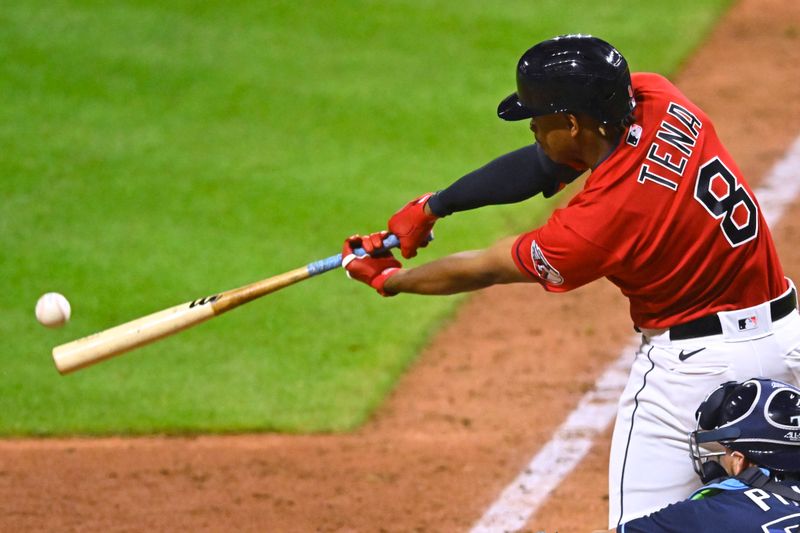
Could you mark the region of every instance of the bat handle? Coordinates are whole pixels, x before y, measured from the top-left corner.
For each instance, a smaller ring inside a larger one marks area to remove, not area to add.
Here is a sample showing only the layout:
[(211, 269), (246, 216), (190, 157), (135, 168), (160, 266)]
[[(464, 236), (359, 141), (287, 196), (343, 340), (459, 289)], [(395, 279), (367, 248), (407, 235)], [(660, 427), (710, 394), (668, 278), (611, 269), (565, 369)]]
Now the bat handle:
[[(307, 268), (310, 276), (314, 276), (340, 267), (342, 262), (342, 255), (341, 253), (308, 264)], [(389, 249), (394, 248), (399, 246), (399, 240), (394, 234), (389, 234), (383, 241), (383, 249)], [(362, 256), (366, 254), (363, 248), (354, 249), (354, 253), (358, 256)]]

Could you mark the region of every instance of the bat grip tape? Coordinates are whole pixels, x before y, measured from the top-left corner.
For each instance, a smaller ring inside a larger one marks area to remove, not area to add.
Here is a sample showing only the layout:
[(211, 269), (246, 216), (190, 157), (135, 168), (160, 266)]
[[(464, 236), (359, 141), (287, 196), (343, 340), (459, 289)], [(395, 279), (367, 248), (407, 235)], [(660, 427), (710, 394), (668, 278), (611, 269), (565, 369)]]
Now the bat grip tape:
[[(308, 264), (307, 268), (310, 276), (318, 275), (328, 271), (333, 270), (341, 266), (342, 262), (342, 255), (341, 253)], [(391, 234), (383, 241), (383, 247), (386, 249), (394, 248), (399, 246), (399, 240), (395, 235)], [(355, 255), (362, 256), (366, 254), (362, 247), (354, 250)]]

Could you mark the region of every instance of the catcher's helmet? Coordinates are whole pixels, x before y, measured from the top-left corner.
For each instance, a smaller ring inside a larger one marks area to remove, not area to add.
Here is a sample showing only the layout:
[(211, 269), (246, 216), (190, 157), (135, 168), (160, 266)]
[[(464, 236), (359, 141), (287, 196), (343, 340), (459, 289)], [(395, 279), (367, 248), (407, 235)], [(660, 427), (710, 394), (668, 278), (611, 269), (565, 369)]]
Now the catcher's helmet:
[(621, 125), (631, 113), (635, 106), (628, 63), (620, 52), (610, 44), (596, 37), (578, 34), (561, 36), (541, 42), (525, 52), (519, 60), (516, 71), (517, 91), (506, 98), (499, 104), (497, 112), (501, 119), (512, 121), (561, 112), (584, 113), (590, 115), (603, 124)]
[(741, 452), (748, 460), (773, 472), (790, 473), (800, 473), (800, 389), (786, 383), (765, 378), (753, 378), (740, 383), (727, 382), (711, 392), (696, 412), (697, 429), (690, 434), (690, 446), (696, 472), (706, 481), (710, 473), (720, 471), (705, 461), (710, 457), (724, 452), (708, 453), (700, 450), (700, 445), (718, 443), (732, 450)]

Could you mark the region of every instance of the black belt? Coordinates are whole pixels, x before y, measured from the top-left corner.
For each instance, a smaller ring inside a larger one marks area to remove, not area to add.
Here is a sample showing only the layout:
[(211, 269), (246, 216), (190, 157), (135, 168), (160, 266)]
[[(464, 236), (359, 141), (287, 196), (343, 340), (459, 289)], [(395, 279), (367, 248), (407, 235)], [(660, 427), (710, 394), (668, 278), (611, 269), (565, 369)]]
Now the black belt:
[[(722, 326), (718, 316), (715, 314), (709, 315), (669, 328), (670, 340), (682, 340), (700, 337), (723, 334)], [(771, 320), (775, 321), (785, 317), (797, 309), (797, 297), (796, 290), (792, 289), (789, 293), (782, 297), (770, 302)]]

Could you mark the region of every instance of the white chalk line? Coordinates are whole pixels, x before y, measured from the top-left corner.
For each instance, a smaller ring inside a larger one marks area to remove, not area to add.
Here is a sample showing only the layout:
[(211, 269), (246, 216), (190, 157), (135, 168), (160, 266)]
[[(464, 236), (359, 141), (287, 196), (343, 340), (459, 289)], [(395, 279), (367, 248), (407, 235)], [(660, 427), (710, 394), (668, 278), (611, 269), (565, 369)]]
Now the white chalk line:
[(639, 345), (639, 337), (623, 351), (623, 356), (617, 359), (596, 382), (594, 388), (579, 400), (578, 407), (556, 431), (551, 439), (528, 464), (526, 468), (506, 487), (499, 497), (472, 529), (472, 533), (489, 533), (515, 531), (523, 527), (545, 499), (574, 468), (589, 451), (596, 435), (605, 430), (614, 417), (619, 396), (626, 383), (633, 353)]
[[(577, 407), (554, 433), (553, 437), (531, 460), (519, 475), (506, 487), (495, 501), (472, 528), (469, 533), (504, 533), (518, 530), (524, 527), (548, 496), (581, 461), (589, 451), (596, 437), (608, 427), (616, 415), (618, 401), (626, 383), (633, 354), (641, 341), (637, 336), (623, 349), (621, 354), (598, 379), (593, 388), (580, 399)], [(776, 163), (755, 193), (768, 226), (775, 227), (788, 207), (800, 193), (800, 137), (798, 137), (781, 160)]]
[(784, 157), (773, 166), (765, 181), (755, 192), (768, 226), (775, 227), (789, 206), (800, 193), (800, 137), (798, 137), (789, 148)]

